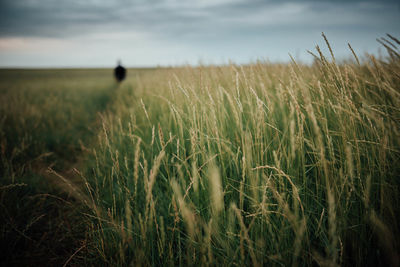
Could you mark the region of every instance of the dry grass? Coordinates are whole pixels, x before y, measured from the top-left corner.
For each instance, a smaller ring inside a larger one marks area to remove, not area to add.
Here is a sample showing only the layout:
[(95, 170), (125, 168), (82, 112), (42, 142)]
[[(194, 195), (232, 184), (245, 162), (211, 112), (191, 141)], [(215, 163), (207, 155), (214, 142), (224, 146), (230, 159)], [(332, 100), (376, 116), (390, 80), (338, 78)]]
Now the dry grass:
[[(314, 263), (331, 266), (340, 265), (398, 264), (398, 242), (388, 236), (397, 236), (399, 232), (398, 216), (399, 198), (398, 190), (399, 164), (399, 95), (400, 63), (397, 49), (387, 46), (389, 58), (380, 59), (370, 56), (360, 61), (350, 46), (355, 62), (338, 63), (324, 35), (332, 59), (325, 57), (317, 46), (318, 56), (311, 67), (294, 63), (286, 65), (259, 63), (246, 66), (236, 66), (160, 69), (135, 76), (120, 88), (113, 106), (103, 119), (104, 131), (99, 136), (99, 146), (95, 148), (96, 162), (87, 178), (96, 204), (103, 211), (97, 222), (93, 222), (93, 236), (99, 245), (98, 250), (110, 264), (123, 265), (133, 262), (148, 265), (309, 265)], [(131, 239), (123, 238), (128, 230)], [(116, 228), (109, 221), (122, 226)]]

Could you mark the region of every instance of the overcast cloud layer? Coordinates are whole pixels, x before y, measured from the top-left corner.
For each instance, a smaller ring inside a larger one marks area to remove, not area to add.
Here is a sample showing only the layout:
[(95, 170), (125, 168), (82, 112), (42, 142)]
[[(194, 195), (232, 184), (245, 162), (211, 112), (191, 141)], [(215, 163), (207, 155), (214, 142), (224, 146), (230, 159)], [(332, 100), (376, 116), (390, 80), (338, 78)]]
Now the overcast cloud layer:
[(203, 0), (195, 1), (173, 0), (137, 0), (133, 1), (79, 0), (60, 1), (46, 0), (0, 0), (0, 67), (112, 67), (119, 57), (128, 66), (178, 65), (186, 63), (195, 64), (200, 62), (219, 64), (232, 60), (238, 63), (244, 63), (264, 58), (274, 61), (287, 61), (289, 52), (299, 60), (309, 62), (312, 58), (306, 53), (307, 49), (312, 50), (316, 44), (322, 44), (321, 31), (326, 33), (338, 57), (348, 56), (347, 41), (359, 53), (368, 52), (377, 53), (379, 45), (374, 39), (389, 33), (400, 37), (400, 8), (399, 1), (381, 1), (377, 0), (363, 1), (328, 1), (306, 0), (301, 1), (223, 0)]

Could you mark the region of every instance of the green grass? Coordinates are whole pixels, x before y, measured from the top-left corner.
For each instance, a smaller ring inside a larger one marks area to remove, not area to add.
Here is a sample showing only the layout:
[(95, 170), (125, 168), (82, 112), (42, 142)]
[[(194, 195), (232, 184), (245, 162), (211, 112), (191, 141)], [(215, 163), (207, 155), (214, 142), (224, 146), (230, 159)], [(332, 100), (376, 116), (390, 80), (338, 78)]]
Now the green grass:
[[(128, 70), (129, 79), (115, 89), (106, 71), (28, 71), (22, 76), (15, 71), (1, 73), (10, 82), (2, 82), (2, 101), (11, 105), (0, 111), (5, 115), (1, 139), (21, 147), (21, 139), (32, 147), (21, 150), (20, 160), (14, 160), (9, 148), (4, 149), (5, 174), (14, 165), (11, 186), (1, 192), (2, 209), (22, 204), (39, 209), (44, 208), (34, 201), (8, 200), (9, 191), (18, 192), (23, 188), (40, 188), (40, 179), (34, 178), (20, 189), (18, 177), (26, 177), (27, 170), (35, 169), (37, 156), (50, 152), (54, 153), (44, 162), (56, 164), (57, 170), (66, 180), (70, 178), (62, 169), (79, 159), (79, 183), (73, 183), (69, 190), (59, 191), (51, 186), (48, 190), (68, 200), (70, 204), (58, 203), (51, 214), (59, 212), (61, 218), (47, 218), (47, 223), (77, 221), (76, 229), (63, 228), (57, 236), (70, 238), (63, 253), (58, 253), (58, 262), (79, 264), (123, 266), (128, 265), (273, 265), (330, 265), (360, 266), (373, 265), (397, 265), (399, 261), (399, 236), (400, 118), (400, 65), (399, 50), (390, 48), (386, 58), (366, 57), (337, 62), (333, 56), (318, 55), (313, 65), (259, 63), (248, 65), (185, 67), (168, 69)], [(20, 222), (19, 216), (28, 212), (22, 208), (13, 215), (4, 215), (4, 220)], [(32, 128), (36, 119), (28, 120), (40, 113), (40, 126)], [(11, 104), (13, 97), (25, 101), (25, 105)], [(50, 93), (55, 93), (53, 100), (41, 105)], [(9, 237), (19, 235), (9, 229)], [(25, 221), (17, 230), (31, 224)], [(34, 194), (21, 191), (22, 197)], [(30, 106), (41, 107), (37, 113)], [(54, 203), (47, 199), (43, 205)], [(21, 167), (30, 161), (29, 168)], [(24, 217), (34, 219), (36, 214)], [(26, 251), (35, 250), (26, 245)], [(15, 255), (11, 247), (9, 255)], [(54, 234), (51, 228), (45, 231)], [(25, 252), (25, 261), (30, 252)]]

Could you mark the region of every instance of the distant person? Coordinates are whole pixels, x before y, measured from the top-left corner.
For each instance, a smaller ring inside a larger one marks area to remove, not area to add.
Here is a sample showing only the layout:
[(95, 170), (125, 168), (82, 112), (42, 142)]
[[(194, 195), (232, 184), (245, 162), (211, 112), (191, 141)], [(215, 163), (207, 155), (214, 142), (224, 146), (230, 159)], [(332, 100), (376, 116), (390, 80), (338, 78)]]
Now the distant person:
[(121, 82), (125, 79), (126, 75), (126, 70), (122, 65), (121, 67), (121, 63), (122, 62), (118, 61), (118, 65), (114, 70), (114, 75), (117, 81), (117, 82)]

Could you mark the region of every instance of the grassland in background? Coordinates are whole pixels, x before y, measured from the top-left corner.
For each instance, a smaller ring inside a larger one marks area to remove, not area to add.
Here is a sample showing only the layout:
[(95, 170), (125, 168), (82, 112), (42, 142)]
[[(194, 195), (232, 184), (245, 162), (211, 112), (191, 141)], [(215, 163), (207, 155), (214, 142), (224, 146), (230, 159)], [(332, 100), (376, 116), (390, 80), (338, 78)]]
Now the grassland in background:
[[(67, 209), (54, 218), (36, 219), (36, 214), (24, 215), (25, 210), (17, 211), (13, 218), (2, 211), (2, 233), (11, 240), (29, 238), (40, 243), (26, 231), (39, 220), (65, 224), (65, 220), (80, 221), (76, 229), (61, 228), (57, 237), (67, 236), (71, 241), (64, 252), (58, 254), (59, 262), (79, 264), (136, 265), (278, 265), (399, 265), (399, 237), (400, 117), (400, 60), (397, 39), (391, 39), (386, 44), (388, 56), (379, 59), (367, 56), (337, 63), (333, 55), (321, 55), (317, 47), (314, 65), (257, 63), (249, 65), (194, 67), (127, 71), (129, 78), (117, 88), (111, 83), (110, 73), (93, 71), (27, 72), (23, 75), (15, 71), (2, 72), (1, 98), (8, 108), (2, 108), (2, 143), (11, 144), (2, 147), (3, 172), (1, 198), (2, 210), (25, 203), (16, 195), (33, 196), (26, 203), (35, 211), (34, 193), (22, 189), (38, 190), (42, 178), (34, 172), (37, 157), (52, 152), (53, 157), (44, 161), (48, 164), (56, 162), (57, 172), (66, 179), (63, 169), (79, 157), (79, 183), (68, 185), (70, 194), (50, 186), (51, 193), (69, 201), (69, 206), (59, 203), (54, 206)], [(40, 205), (48, 205), (53, 201), (46, 197)], [(21, 158), (14, 156), (15, 146)], [(27, 223), (21, 217), (31, 218)], [(25, 79), (12, 78), (19, 75)]]

